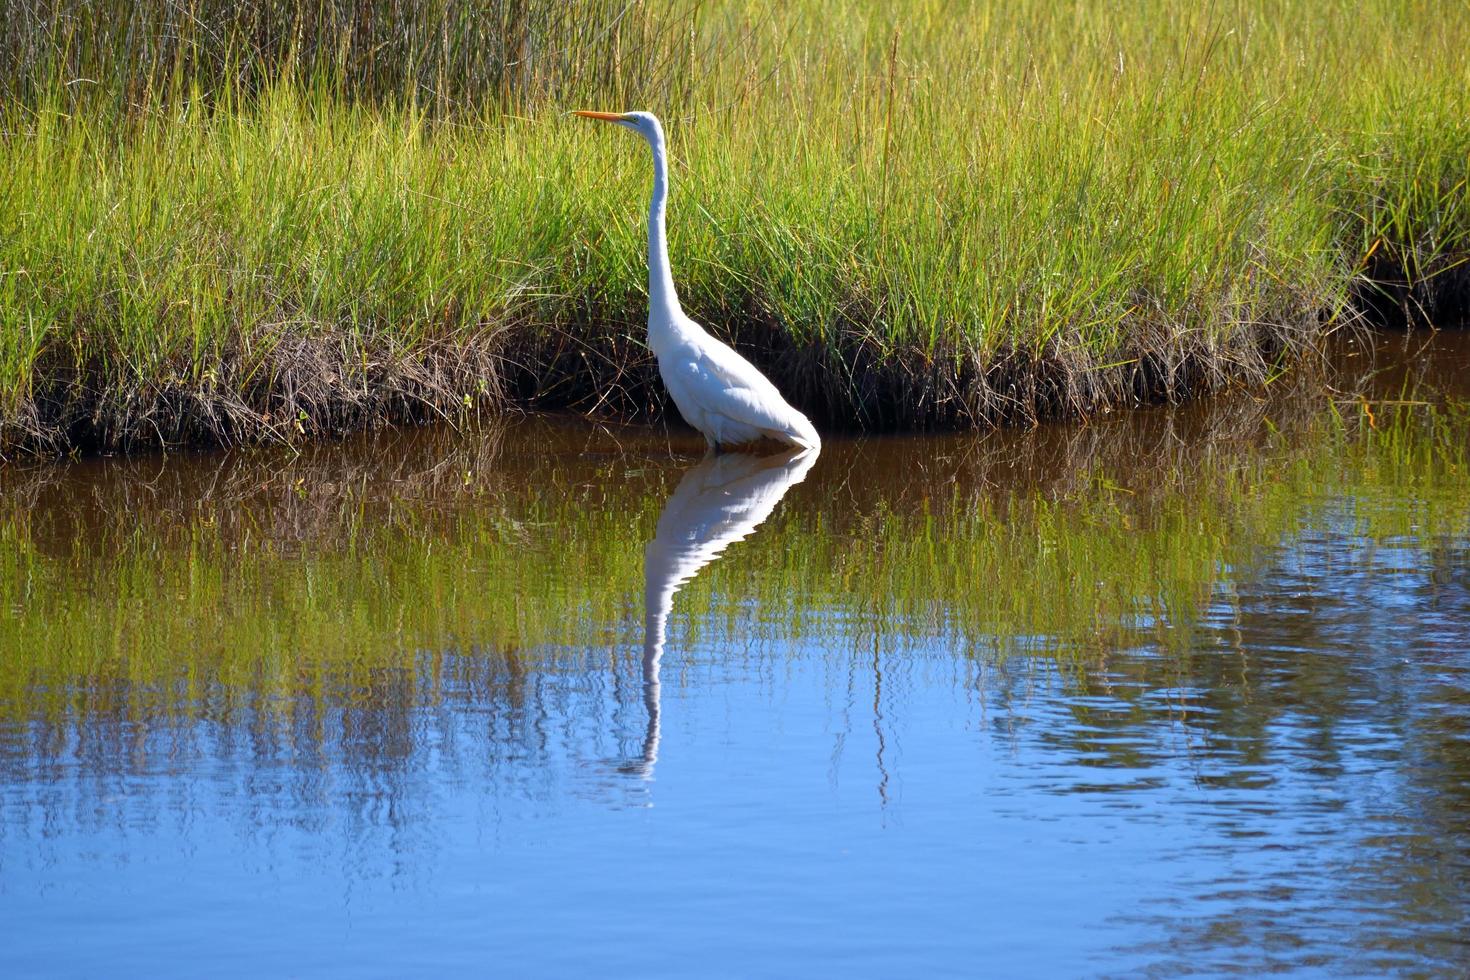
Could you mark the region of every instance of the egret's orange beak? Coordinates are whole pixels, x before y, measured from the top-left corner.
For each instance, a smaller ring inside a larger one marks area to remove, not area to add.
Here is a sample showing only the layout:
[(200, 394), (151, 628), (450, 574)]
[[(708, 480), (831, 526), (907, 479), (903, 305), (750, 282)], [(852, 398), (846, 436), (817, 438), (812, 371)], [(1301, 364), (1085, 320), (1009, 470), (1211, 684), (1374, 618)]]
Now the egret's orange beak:
[(625, 114), (620, 113), (580, 110), (572, 111), (572, 114), (577, 116), (604, 121), (610, 121), (614, 122), (621, 121), (625, 118)]

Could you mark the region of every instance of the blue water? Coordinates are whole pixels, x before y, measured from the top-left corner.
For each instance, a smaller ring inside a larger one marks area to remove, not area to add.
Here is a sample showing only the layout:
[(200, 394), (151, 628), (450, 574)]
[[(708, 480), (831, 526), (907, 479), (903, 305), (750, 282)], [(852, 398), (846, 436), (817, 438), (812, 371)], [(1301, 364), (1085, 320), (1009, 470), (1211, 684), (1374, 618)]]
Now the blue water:
[[(1351, 496), (1318, 501), (1297, 533), (1269, 545), (1252, 567), (1226, 571), (1198, 622), (1164, 627), (1147, 620), (1080, 659), (960, 649), (953, 631), (811, 607), (799, 636), (740, 591), (740, 567), (783, 545), (765, 515), (814, 497), (784, 496), (790, 468), (725, 493), (717, 480), (658, 530), (672, 550), (647, 559), (650, 597), (724, 563), (719, 616), (684, 616), (677, 591), (656, 623), (631, 596), (626, 616), (588, 626), (586, 646), (526, 651), (532, 666), (464, 644), (401, 669), (372, 698), (230, 703), (211, 678), (190, 698), (141, 719), (93, 711), (75, 726), (9, 716), (0, 729), (0, 972), (9, 976), (427, 976), (1072, 975), (1290, 970), (1355, 975), (1457, 973), (1470, 967), (1470, 542), (1365, 538)], [(796, 479), (821, 485), (822, 459)]]

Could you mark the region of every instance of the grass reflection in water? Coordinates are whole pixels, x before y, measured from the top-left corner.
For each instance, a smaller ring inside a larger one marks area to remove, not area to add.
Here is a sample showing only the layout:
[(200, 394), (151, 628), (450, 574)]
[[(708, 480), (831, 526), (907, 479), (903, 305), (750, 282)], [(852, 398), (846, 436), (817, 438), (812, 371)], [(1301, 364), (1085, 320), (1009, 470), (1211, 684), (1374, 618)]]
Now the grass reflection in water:
[[(620, 439), (535, 421), (469, 436), (423, 432), (371, 438), (288, 457), (269, 453), (77, 463), (66, 467), (0, 470), (0, 643), (12, 666), (0, 676), (0, 708), (10, 719), (76, 723), (98, 713), (134, 717), (228, 711), (246, 701), (269, 714), (436, 696), (438, 672), (496, 665), (505, 683), (528, 672), (607, 667), (608, 647), (627, 640), (641, 622), (644, 551), (666, 498), (688, 465), (643, 434)], [(1370, 427), (1356, 406), (1329, 412), (1321, 401), (1284, 407), (1240, 399), (1209, 409), (1147, 413), (1117, 422), (989, 436), (873, 440), (833, 445), (736, 563), (717, 564), (681, 591), (678, 607), (694, 634), (714, 623), (756, 625), (771, 636), (839, 632), (844, 621), (876, 627), (894, 642), (943, 640), (959, 649), (1043, 652), (1076, 664), (1119, 644), (1151, 643), (1182, 652), (1201, 609), (1223, 585), (1268, 557), (1336, 497), (1351, 496), (1358, 531), (1373, 541), (1462, 542), (1467, 532), (1466, 414), (1455, 407), (1380, 406)]]

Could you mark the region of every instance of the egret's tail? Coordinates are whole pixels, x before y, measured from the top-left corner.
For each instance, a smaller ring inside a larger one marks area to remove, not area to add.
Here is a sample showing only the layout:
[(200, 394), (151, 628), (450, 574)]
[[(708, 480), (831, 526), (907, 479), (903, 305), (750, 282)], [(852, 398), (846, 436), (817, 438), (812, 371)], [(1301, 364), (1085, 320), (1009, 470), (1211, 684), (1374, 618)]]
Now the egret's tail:
[(795, 446), (809, 450), (819, 450), (821, 446), (821, 440), (813, 425), (801, 412), (792, 409), (793, 418), (790, 428), (786, 434), (787, 439)]

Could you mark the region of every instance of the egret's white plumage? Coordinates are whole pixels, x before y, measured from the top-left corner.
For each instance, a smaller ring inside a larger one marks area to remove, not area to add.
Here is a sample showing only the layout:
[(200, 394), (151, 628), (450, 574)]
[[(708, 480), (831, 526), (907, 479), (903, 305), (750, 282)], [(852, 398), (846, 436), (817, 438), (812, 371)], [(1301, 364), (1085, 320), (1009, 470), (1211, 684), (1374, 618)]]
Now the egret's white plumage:
[(818, 448), (821, 441), (807, 417), (787, 403), (775, 386), (746, 359), (685, 315), (680, 307), (672, 278), (667, 249), (665, 211), (668, 189), (666, 143), (659, 120), (647, 112), (611, 113), (580, 111), (576, 115), (612, 122), (640, 133), (652, 149), (654, 178), (648, 221), (649, 297), (648, 338), (663, 380), (681, 415), (717, 449), (771, 440), (804, 448)]

